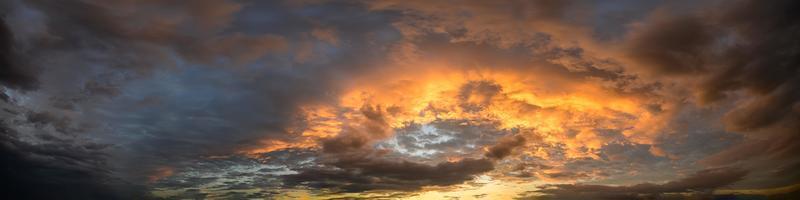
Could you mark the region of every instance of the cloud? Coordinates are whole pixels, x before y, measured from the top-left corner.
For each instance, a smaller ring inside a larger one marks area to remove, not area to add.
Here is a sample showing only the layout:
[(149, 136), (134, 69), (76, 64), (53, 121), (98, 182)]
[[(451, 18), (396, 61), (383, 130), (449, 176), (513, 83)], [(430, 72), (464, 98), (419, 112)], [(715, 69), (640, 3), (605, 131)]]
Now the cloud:
[(25, 90), (35, 89), (39, 84), (35, 76), (35, 70), (31, 67), (26, 67), (24, 60), (19, 60), (20, 55), (16, 51), (14, 45), (14, 36), (10, 29), (9, 29), (5, 18), (0, 18), (1, 23), (0, 24), (0, 83), (8, 87), (14, 88), (27, 89)]
[[(723, 119), (728, 130), (739, 132), (754, 132), (760, 129), (798, 119), (798, 114), (794, 108), (800, 100), (800, 90), (797, 86), (800, 79), (796, 72), (800, 63), (796, 58), (798, 53), (794, 50), (798, 45), (793, 38), (797, 38), (797, 16), (787, 11), (800, 6), (796, 1), (780, 1), (769, 5), (754, 1), (743, 0), (730, 3), (721, 8), (703, 8), (709, 12), (704, 13), (679, 13), (656, 12), (633, 29), (628, 35), (624, 45), (629, 48), (625, 51), (634, 62), (628, 66), (632, 71), (655, 75), (678, 76), (677, 80), (691, 86), (700, 103), (713, 103), (729, 97), (740, 100), (740, 105), (729, 111)], [(740, 92), (748, 92), (746, 97), (734, 97), (733, 93)]]
[(358, 152), (365, 149), (364, 148), (378, 140), (388, 137), (393, 132), (385, 120), (383, 112), (380, 106), (374, 107), (370, 105), (364, 105), (359, 111), (363, 119), (357, 119), (350, 125), (346, 125), (336, 137), (322, 140), (322, 148), (325, 153), (345, 153)]
[[(797, 158), (790, 158), (786, 152), (798, 149), (796, 136), (800, 114), (796, 108), (800, 105), (800, 73), (800, 64), (797, 39), (800, 34), (798, 16), (788, 10), (800, 8), (800, 3), (793, 1), (779, 1), (768, 4), (756, 1), (743, 0), (730, 2), (718, 7), (702, 7), (698, 12), (656, 12), (633, 29), (624, 44), (632, 48), (627, 50), (634, 62), (628, 66), (631, 71), (654, 75), (654, 79), (686, 87), (694, 96), (697, 103), (701, 105), (720, 106), (732, 104), (718, 120), (722, 122), (726, 131), (744, 134), (746, 139), (704, 159), (701, 163), (715, 166), (744, 165), (751, 170), (766, 173), (776, 166), (760, 163), (797, 163)], [(775, 176), (769, 181), (761, 180), (760, 185), (790, 184), (797, 181), (791, 178)], [(752, 182), (759, 182), (759, 178), (753, 178)]]
[(745, 170), (734, 168), (717, 168), (699, 171), (687, 177), (661, 184), (645, 183), (627, 186), (586, 185), (580, 184), (570, 184), (550, 185), (542, 186), (538, 192), (545, 194), (544, 198), (563, 199), (645, 199), (654, 198), (671, 193), (695, 192), (708, 193), (715, 189), (729, 185), (742, 179), (749, 172)]
[(486, 157), (496, 159), (502, 159), (510, 155), (514, 149), (525, 145), (526, 140), (523, 136), (518, 135), (516, 136), (503, 138), (499, 140), (499, 142), (493, 146), (489, 148), (485, 155)]
[[(277, 66), (265, 70), (252, 64), (273, 54), (281, 53), (289, 44), (283, 36), (261, 32), (228, 32), (242, 6), (231, 1), (199, 1), (188, 3), (169, 1), (152, 1), (140, 2), (117, 0), (111, 1), (11, 1), (2, 3), (3, 23), (0, 29), (1, 62), (0, 83), (7, 87), (2, 90), (4, 101), (26, 109), (8, 115), (9, 119), (21, 117), (30, 124), (9, 123), (8, 128), (18, 130), (26, 143), (31, 138), (53, 142), (93, 141), (113, 147), (96, 150), (98, 162), (108, 163), (95, 167), (103, 172), (81, 181), (91, 190), (114, 192), (103, 188), (115, 184), (104, 179), (118, 179), (144, 185), (155, 167), (174, 167), (177, 175), (189, 164), (209, 155), (229, 154), (257, 144), (264, 137), (292, 140), (294, 136), (286, 134), (285, 128), (298, 105), (308, 100), (324, 101), (324, 74), (311, 72), (295, 76)], [(248, 65), (262, 70), (259, 76), (247, 78), (226, 65)], [(48, 153), (70, 155), (75, 149), (55, 146)], [(51, 187), (71, 187), (68, 182), (54, 181)], [(175, 116), (180, 116), (176, 123), (158, 123)], [(33, 148), (18, 149), (22, 154), (37, 150)], [(83, 163), (67, 163), (63, 168), (67, 168)], [(52, 169), (56, 174), (43, 176), (58, 176), (59, 166)], [(154, 103), (141, 104), (149, 99), (159, 99)], [(82, 199), (114, 199), (101, 196)], [(16, 89), (27, 90), (31, 93), (18, 93)], [(298, 87), (284, 87), (287, 83)]]
[(300, 173), (283, 176), (283, 183), (292, 186), (304, 186), (319, 189), (326, 189), (336, 192), (360, 192), (378, 190), (387, 190), (410, 191), (418, 190), (425, 186), (446, 186), (463, 183), (482, 173), (494, 170), (494, 164), (492, 160), (466, 158), (453, 162), (443, 162), (433, 165), (404, 160), (395, 160), (390, 157), (385, 150), (378, 150), (371, 148), (376, 141), (384, 139), (394, 133), (386, 122), (385, 114), (379, 106), (363, 105), (359, 111), (361, 118), (357, 118), (348, 125), (335, 137), (321, 140), (322, 152), (322, 165), (318, 167), (294, 169)]
[(106, 145), (74, 140), (49, 140), (45, 139), (36, 143), (31, 143), (29, 137), (8, 125), (9, 120), (3, 120), (0, 125), (0, 162), (4, 163), (4, 167), (0, 169), (0, 173), (4, 178), (0, 181), (0, 185), (4, 188), (0, 193), (7, 198), (18, 199), (146, 199), (153, 198), (146, 193), (146, 187), (142, 185), (132, 184), (114, 177), (107, 164)]
[(458, 97), (461, 102), (461, 106), (465, 111), (470, 112), (474, 112), (482, 110), (492, 102), (494, 96), (500, 93), (502, 89), (500, 85), (495, 84), (489, 81), (475, 81), (464, 84), (461, 88)]
[[(114, 198), (118, 196), (142, 196), (149, 191), (192, 198), (246, 198), (250, 196), (278, 196), (285, 191), (319, 194), (392, 190), (401, 196), (425, 193), (427, 188), (493, 188), (494, 182), (510, 180), (512, 184), (576, 182), (542, 188), (553, 196), (590, 195), (625, 198), (706, 191), (736, 182), (735, 187), (795, 184), (797, 159), (800, 104), (797, 51), (798, 19), (792, 12), (800, 3), (780, 1), (769, 4), (748, 0), (725, 2), (675, 2), (624, 1), (613, 5), (586, 1), (406, 1), (316, 1), (312, 2), (196, 0), (188, 3), (170, 0), (48, 1), (9, 1), (0, 2), (0, 94), (4, 160), (15, 163), (3, 172), (19, 183), (20, 198), (39, 197), (29, 187), (53, 187), (56, 195), (73, 189), (77, 198)], [(662, 182), (692, 168), (741, 166), (710, 170), (670, 182)], [(589, 185), (585, 183), (628, 184), (632, 180), (651, 183), (627, 186)], [(480, 174), (490, 183), (465, 184)], [(479, 191), (471, 195), (494, 197), (492, 192)]]
[[(579, 20), (586, 15), (579, 10), (581, 2), (577, 1), (552, 1), (548, 0), (499, 2), (467, 1), (462, 2), (458, 5), (453, 5), (447, 2), (439, 1), (371, 1), (367, 2), (371, 9), (382, 10), (396, 10), (404, 12), (408, 17), (396, 25), (401, 32), (410, 37), (420, 36), (429, 33), (443, 33), (449, 35), (453, 41), (466, 41), (491, 44), (506, 48), (519, 44), (525, 44), (531, 42), (530, 38), (538, 33), (547, 32), (558, 37), (568, 37), (578, 32), (570, 33), (566, 30), (574, 30), (578, 28), (570, 19)], [(560, 35), (555, 33), (565, 33)]]
[(667, 75), (682, 74), (703, 73), (704, 58), (704, 54), (708, 53), (714, 38), (713, 33), (705, 22), (701, 18), (694, 16), (668, 16), (671, 14), (662, 14), (656, 11), (646, 24), (641, 26), (636, 26), (630, 31), (625, 45), (627, 56), (634, 60), (640, 65), (649, 70), (647, 73), (651, 73), (654, 75)]
[[(90, 2), (66, 1), (55, 3), (32, 1), (28, 5), (41, 11), (48, 18), (46, 34), (64, 37), (57, 40), (47, 41), (52, 44), (44, 45), (34, 50), (65, 49), (73, 48), (80, 49), (92, 49), (79, 42), (94, 42), (98, 45), (106, 45), (114, 55), (130, 55), (132, 60), (102, 60), (118, 67), (142, 71), (150, 71), (158, 66), (171, 61), (169, 54), (173, 52), (187, 60), (199, 63), (212, 63), (220, 61), (236, 65), (248, 64), (270, 53), (286, 48), (286, 41), (280, 36), (268, 34), (260, 34), (226, 33), (222, 31), (232, 23), (235, 13), (241, 10), (241, 4), (228, 1), (197, 1), (187, 4), (165, 1), (134, 2), (122, 0)], [(118, 23), (124, 21), (129, 23)]]
[[(238, 1), (199, 1), (188, 3), (169, 1), (150, 1), (140, 2), (115, 0), (111, 1), (18, 1), (4, 2), (4, 23), (16, 26), (3, 26), (3, 46), (16, 56), (3, 52), (3, 56), (19, 61), (24, 58), (35, 57), (29, 68), (21, 68), (16, 65), (2, 65), (4, 75), (7, 68), (15, 74), (10, 78), (24, 78), (17, 69), (44, 69), (39, 73), (29, 73), (31, 83), (40, 82), (40, 87), (29, 96), (10, 90), (8, 94), (22, 106), (36, 108), (29, 116), (31, 121), (44, 121), (43, 130), (52, 124), (57, 130), (69, 130), (79, 136), (113, 144), (115, 148), (102, 150), (109, 154), (109, 170), (129, 181), (143, 183), (156, 167), (173, 166), (177, 173), (209, 155), (235, 154), (243, 150), (263, 147), (260, 141), (271, 140), (291, 143), (304, 140), (299, 133), (291, 132), (301, 105), (329, 101), (340, 83), (334, 81), (336, 73), (357, 74), (369, 63), (368, 59), (354, 59), (348, 54), (313, 63), (299, 65), (283, 62), (293, 44), (303, 38), (293, 38), (294, 33), (312, 31), (317, 25), (328, 27), (347, 26), (349, 31), (318, 31), (315, 36), (328, 42), (348, 43), (345, 47), (325, 50), (332, 54), (339, 51), (362, 51), (379, 61), (381, 51), (373, 50), (372, 42), (384, 43), (393, 40), (390, 26), (378, 18), (358, 18), (359, 13), (341, 14), (330, 10), (326, 15), (336, 14), (343, 16), (314, 22), (297, 14), (305, 11), (298, 9), (281, 9), (287, 6), (280, 2), (246, 4), (249, 11)], [(274, 18), (296, 20), (293, 25), (259, 21), (270, 17), (250, 16), (266, 9), (282, 10)], [(330, 6), (365, 12), (352, 4), (337, 4)], [(13, 89), (24, 85), (8, 83), (4, 76), (0, 82)], [(48, 133), (41, 137), (61, 138)], [(369, 35), (373, 40), (361, 41)]]
[(203, 63), (212, 63), (220, 59), (225, 59), (237, 65), (247, 64), (253, 62), (269, 53), (284, 51), (287, 47), (287, 41), (282, 37), (274, 35), (255, 35), (234, 34), (218, 37), (216, 37), (189, 47), (184, 50), (186, 56), (193, 60)]
[(493, 170), (493, 162), (486, 159), (473, 159), (469, 158), (454, 162), (444, 162), (433, 165), (422, 164), (406, 161), (395, 161), (378, 158), (356, 157), (354, 158), (341, 158), (329, 164), (332, 168), (307, 169), (297, 174), (284, 176), (283, 180), (285, 184), (292, 186), (305, 186), (319, 189), (323, 188), (331, 189), (335, 192), (360, 192), (374, 190), (389, 190), (410, 191), (417, 190), (425, 186), (447, 186), (462, 183), (471, 179), (475, 176)]
[[(420, 38), (426, 35), (442, 34), (452, 43), (472, 42), (480, 44), (485, 43), (507, 48), (516, 45), (529, 48), (534, 56), (555, 56), (547, 60), (570, 69), (577, 67), (572, 65), (582, 63), (584, 69), (620, 71), (623, 76), (611, 78), (610, 82), (617, 84), (631, 84), (635, 87), (645, 87), (646, 82), (657, 82), (661, 98), (684, 96), (685, 90), (696, 95), (698, 103), (705, 104), (720, 101), (729, 94), (740, 92), (753, 93), (744, 97), (730, 98), (744, 101), (743, 105), (731, 110), (724, 119), (730, 131), (747, 132), (775, 124), (797, 119), (796, 109), (779, 109), (797, 107), (797, 65), (793, 49), (798, 45), (791, 39), (796, 37), (796, 17), (786, 10), (796, 7), (797, 3), (790, 1), (781, 1), (773, 5), (744, 0), (719, 6), (713, 3), (663, 4), (652, 7), (657, 9), (625, 14), (648, 16), (643, 19), (629, 18), (614, 23), (628, 25), (610, 40), (591, 36), (598, 31), (608, 31), (594, 26), (595, 21), (589, 20), (593, 15), (610, 14), (607, 7), (579, 1), (543, 1), (505, 2), (501, 4), (468, 1), (454, 7), (441, 2), (375, 1), (369, 3), (372, 9), (385, 10), (400, 10), (413, 17), (403, 18), (395, 25), (410, 37)], [(550, 40), (538, 40), (536, 33), (545, 34)], [(545, 54), (557, 49), (574, 53)], [(631, 75), (638, 78), (632, 84), (623, 75)], [(635, 4), (621, 4), (618, 9), (623, 9), (627, 6), (640, 6)], [(663, 83), (674, 84), (676, 89)], [(676, 10), (687, 8), (682, 13)], [(413, 44), (422, 46), (421, 41)]]

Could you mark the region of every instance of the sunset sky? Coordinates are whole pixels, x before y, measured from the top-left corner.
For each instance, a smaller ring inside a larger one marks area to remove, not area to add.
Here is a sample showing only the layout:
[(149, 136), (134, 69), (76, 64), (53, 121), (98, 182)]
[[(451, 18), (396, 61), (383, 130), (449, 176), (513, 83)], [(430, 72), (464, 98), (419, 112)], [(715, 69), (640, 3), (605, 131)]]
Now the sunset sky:
[(344, 0), (2, 0), (0, 8), (0, 199), (546, 199), (800, 199), (800, 13), (800, 0), (685, 0), (669, 1), (647, 0)]

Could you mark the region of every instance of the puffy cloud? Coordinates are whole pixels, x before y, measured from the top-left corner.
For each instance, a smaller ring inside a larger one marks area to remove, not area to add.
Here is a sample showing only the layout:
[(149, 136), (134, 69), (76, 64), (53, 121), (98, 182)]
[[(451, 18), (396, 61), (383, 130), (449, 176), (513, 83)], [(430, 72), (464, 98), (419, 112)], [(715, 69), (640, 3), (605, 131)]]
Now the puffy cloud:
[(524, 145), (526, 141), (525, 137), (519, 136), (510, 137), (501, 139), (498, 143), (488, 149), (486, 153), (486, 157), (497, 159), (501, 159), (510, 155), (514, 149)]

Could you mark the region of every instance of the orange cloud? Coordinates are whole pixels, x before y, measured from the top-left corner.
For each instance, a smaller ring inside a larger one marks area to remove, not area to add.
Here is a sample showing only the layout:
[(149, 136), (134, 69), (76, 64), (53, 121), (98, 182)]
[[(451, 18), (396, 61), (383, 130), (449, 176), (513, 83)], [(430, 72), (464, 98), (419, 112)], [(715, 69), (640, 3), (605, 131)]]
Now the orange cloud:
[[(568, 149), (569, 157), (594, 157), (592, 151), (597, 150), (612, 139), (598, 134), (592, 130), (601, 129), (621, 130), (635, 142), (646, 143), (653, 141), (655, 134), (650, 134), (651, 128), (661, 128), (653, 123), (657, 116), (646, 109), (644, 103), (639, 97), (616, 94), (590, 81), (582, 81), (560, 84), (566, 81), (557, 77), (538, 76), (525, 71), (477, 70), (462, 70), (434, 65), (425, 70), (417, 70), (404, 73), (392, 72), (378, 78), (366, 78), (342, 96), (340, 106), (347, 110), (356, 110), (362, 105), (368, 104), (385, 106), (389, 112), (388, 123), (397, 128), (402, 127), (409, 123), (428, 123), (438, 120), (457, 120), (486, 121), (498, 123), (500, 128), (507, 129), (518, 128), (535, 130), (534, 133), (543, 136), (543, 141), (554, 144), (564, 144)], [(575, 130), (579, 134), (567, 134)], [(553, 82), (559, 82), (557, 86), (553, 86)]]
[[(250, 153), (263, 153), (290, 148), (318, 148), (320, 140), (334, 137), (341, 134), (346, 127), (359, 122), (365, 117), (361, 111), (364, 105), (373, 105), (383, 113), (385, 122), (392, 129), (402, 128), (411, 123), (425, 124), (440, 120), (464, 120), (481, 123), (496, 123), (500, 129), (512, 129), (529, 130), (524, 134), (541, 138), (540, 142), (552, 147), (563, 146), (567, 158), (597, 158), (598, 149), (618, 138), (598, 133), (597, 130), (617, 130), (627, 141), (651, 145), (665, 125), (664, 119), (671, 116), (669, 112), (654, 113), (648, 109), (649, 102), (642, 97), (614, 92), (592, 79), (578, 80), (537, 71), (513, 68), (485, 69), (481, 68), (465, 69), (454, 67), (445, 62), (433, 61), (422, 67), (416, 62), (413, 70), (408, 70), (404, 64), (384, 71), (379, 71), (353, 80), (351, 86), (345, 89), (336, 104), (309, 105), (302, 107), (299, 122), (288, 131), (302, 138), (292, 142), (273, 140), (265, 140), (262, 147), (244, 151)], [(548, 151), (536, 148), (527, 148), (522, 154), (546, 158), (550, 155)]]

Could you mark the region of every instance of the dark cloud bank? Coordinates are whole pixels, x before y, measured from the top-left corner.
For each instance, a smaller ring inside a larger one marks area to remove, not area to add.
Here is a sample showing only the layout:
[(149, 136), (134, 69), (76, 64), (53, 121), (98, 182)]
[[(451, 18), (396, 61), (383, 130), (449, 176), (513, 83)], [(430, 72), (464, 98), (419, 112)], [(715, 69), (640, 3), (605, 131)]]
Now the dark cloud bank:
[(305, 170), (298, 174), (285, 176), (283, 181), (290, 185), (305, 185), (309, 187), (320, 189), (322, 188), (331, 189), (337, 192), (360, 192), (374, 190), (389, 190), (410, 191), (417, 190), (424, 186), (447, 186), (462, 183), (471, 179), (475, 176), (492, 170), (494, 164), (488, 159), (468, 159), (452, 162), (443, 162), (432, 166), (408, 161), (396, 161), (381, 159), (357, 158), (341, 159), (329, 164), (337, 169), (313, 169)]
[(676, 193), (688, 193), (693, 192), (697, 195), (705, 195), (704, 198), (708, 198), (710, 191), (733, 183), (742, 179), (748, 172), (744, 170), (731, 168), (719, 168), (699, 171), (685, 178), (661, 184), (645, 183), (628, 186), (583, 185), (548, 185), (544, 186), (538, 191), (547, 195), (541, 199), (670, 199), (670, 194), (674, 194), (672, 198), (681, 199), (686, 197)]
[[(746, 97), (723, 116), (721, 120), (729, 131), (747, 133), (751, 139), (703, 160), (705, 164), (721, 166), (739, 163), (748, 160), (769, 164), (754, 164), (754, 168), (765, 171), (796, 166), (797, 160), (793, 152), (800, 150), (799, 131), (800, 113), (797, 109), (800, 103), (800, 53), (797, 49), (800, 44), (796, 38), (800, 35), (800, 16), (792, 10), (800, 7), (798, 1), (777, 1), (766, 3), (755, 1), (718, 2), (715, 8), (705, 8), (697, 13), (683, 15), (664, 12), (653, 14), (645, 25), (633, 30), (628, 45), (628, 52), (645, 73), (657, 79), (686, 79), (691, 81), (691, 89), (701, 104), (713, 104), (744, 93)], [(773, 177), (772, 183), (763, 184), (775, 186), (796, 183), (799, 178), (797, 174), (772, 173), (767, 175)]]

